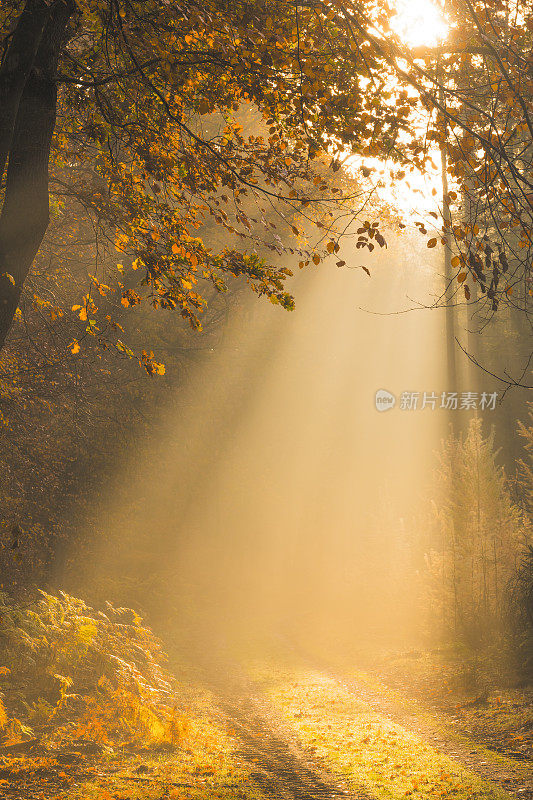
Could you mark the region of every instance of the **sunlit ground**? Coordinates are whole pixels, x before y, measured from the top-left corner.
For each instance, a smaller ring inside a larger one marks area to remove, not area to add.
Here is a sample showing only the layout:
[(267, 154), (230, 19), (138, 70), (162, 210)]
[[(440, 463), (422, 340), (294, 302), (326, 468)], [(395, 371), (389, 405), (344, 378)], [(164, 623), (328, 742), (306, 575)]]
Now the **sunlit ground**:
[(507, 800), (508, 796), (497, 787), (465, 768), (464, 764), (431, 747), (427, 741), (383, 715), (352, 692), (350, 683), (341, 685), (329, 676), (314, 671), (269, 669), (263, 667), (256, 672), (256, 681), (263, 687), (281, 719), (308, 750), (318, 756), (347, 781), (348, 787), (355, 793), (363, 787), (371, 798), (400, 800), (407, 797), (413, 800), (427, 800), (431, 798), (453, 798), (460, 800)]

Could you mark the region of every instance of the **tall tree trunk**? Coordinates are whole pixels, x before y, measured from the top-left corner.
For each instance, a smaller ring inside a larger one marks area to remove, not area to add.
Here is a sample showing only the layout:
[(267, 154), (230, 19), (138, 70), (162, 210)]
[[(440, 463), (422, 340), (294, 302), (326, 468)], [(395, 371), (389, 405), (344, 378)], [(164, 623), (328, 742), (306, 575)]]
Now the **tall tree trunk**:
[[(51, 142), (56, 120), (57, 92), (57, 67), (62, 48), (66, 40), (67, 25), (75, 9), (72, 0), (56, 0), (47, 7), (48, 11), (44, 26), (38, 39), (38, 44), (19, 99), (9, 149), (4, 202), (0, 216), (0, 348), (2, 347), (13, 320), (25, 280), (45, 234), (49, 220), (48, 168)], [(41, 3), (30, 0), (21, 18), (30, 8), (34, 9), (36, 27), (41, 15)], [(27, 68), (25, 61), (20, 70)]]
[(442, 190), (443, 220), (445, 229), (444, 234), (445, 243), (444, 250), (445, 311), (446, 339), (446, 364), (448, 391), (458, 391), (457, 375), (456, 342), (456, 320), (454, 290), (454, 273), (451, 263), (452, 254), (451, 219), (448, 194), (447, 157), (444, 145), (441, 149), (441, 172)]
[(0, 66), (0, 180), (3, 175), (13, 139), (15, 125), (21, 98), (35, 60), (45, 26), (51, 12), (50, 5), (44, 0), (28, 0), (15, 28), (10, 36), (8, 45)]
[[(447, 391), (451, 392), (458, 391), (457, 380), (456, 339), (456, 320), (453, 291), (453, 270), (451, 265), (452, 251), (452, 224), (448, 193), (449, 192), (447, 168), (448, 164), (446, 145), (447, 147), (446, 137), (440, 146), (442, 201), (442, 213), (444, 232), (444, 288), (445, 310), (446, 367)], [(437, 63), (437, 79), (441, 81), (439, 88), (439, 101), (442, 106), (445, 102), (444, 83), (444, 77), (439, 63)], [(449, 419), (452, 430), (454, 429), (454, 413), (450, 412)]]

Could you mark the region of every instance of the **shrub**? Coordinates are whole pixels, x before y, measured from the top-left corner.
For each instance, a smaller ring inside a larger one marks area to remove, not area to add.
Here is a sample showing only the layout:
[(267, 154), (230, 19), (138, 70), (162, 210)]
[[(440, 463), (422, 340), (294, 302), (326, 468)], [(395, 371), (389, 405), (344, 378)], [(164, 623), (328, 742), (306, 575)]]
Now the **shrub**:
[(2, 657), (0, 672), (0, 730), (5, 744), (33, 736), (55, 743), (64, 739), (85, 739), (107, 744), (115, 742), (168, 742), (174, 744), (180, 726), (172, 709), (170, 677), (163, 665), (165, 659), (159, 641), (133, 610), (106, 605), (105, 611), (94, 611), (81, 600), (63, 593), (53, 596), (41, 591), (30, 603), (22, 604), (0, 593), (0, 638)]

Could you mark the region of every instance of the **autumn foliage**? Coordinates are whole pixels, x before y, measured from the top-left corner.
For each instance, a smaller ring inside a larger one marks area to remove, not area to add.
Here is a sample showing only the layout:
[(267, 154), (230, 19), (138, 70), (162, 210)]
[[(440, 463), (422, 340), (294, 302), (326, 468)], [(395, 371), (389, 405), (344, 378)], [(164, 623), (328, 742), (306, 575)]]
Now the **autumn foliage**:
[(3, 656), (0, 674), (0, 728), (4, 745), (17, 747), (17, 743), (35, 739), (44, 744), (56, 746), (63, 742), (94, 742), (102, 745), (146, 743), (176, 745), (184, 728), (184, 722), (171, 703), (171, 678), (163, 665), (164, 657), (159, 641), (132, 610), (107, 605), (105, 611), (96, 612), (80, 600), (63, 593), (54, 596), (41, 592), (31, 603), (18, 604), (0, 595), (0, 634), (3, 644)]

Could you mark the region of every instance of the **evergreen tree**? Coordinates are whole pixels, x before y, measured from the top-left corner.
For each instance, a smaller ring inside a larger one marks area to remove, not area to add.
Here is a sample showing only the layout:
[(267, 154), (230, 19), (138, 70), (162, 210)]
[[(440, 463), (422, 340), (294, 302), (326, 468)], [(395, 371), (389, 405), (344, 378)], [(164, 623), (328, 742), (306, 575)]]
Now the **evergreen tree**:
[(494, 445), (494, 429), (484, 437), (481, 417), (472, 419), (465, 435), (457, 437), (451, 436), (443, 443), (438, 474), (440, 496), (436, 503), (435, 512), (440, 532), (441, 559), (433, 558), (433, 563), (439, 560), (441, 572), (439, 578), (442, 588), (442, 613), (445, 625), (453, 637), (472, 647), (479, 647), (497, 631), (503, 632), (505, 619), (506, 600), (509, 583), (516, 570), (522, 548), (527, 538), (525, 521), (519, 508), (512, 500), (505, 471), (497, 462), (498, 452)]

